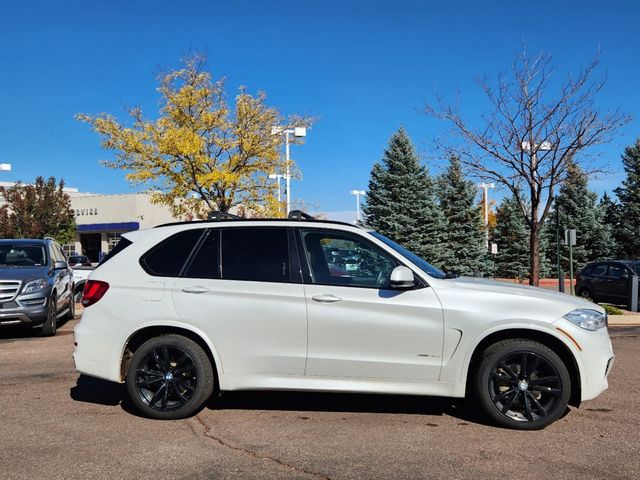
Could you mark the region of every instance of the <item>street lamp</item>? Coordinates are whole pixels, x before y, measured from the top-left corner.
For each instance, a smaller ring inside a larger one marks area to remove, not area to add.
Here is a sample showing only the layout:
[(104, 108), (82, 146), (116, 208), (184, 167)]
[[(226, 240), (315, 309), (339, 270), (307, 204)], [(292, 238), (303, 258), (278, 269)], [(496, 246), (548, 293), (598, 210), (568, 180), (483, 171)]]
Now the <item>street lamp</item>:
[(279, 208), (278, 206), (278, 211), (280, 211), (281, 195), (281, 179), (285, 177), (285, 175), (281, 174), (277, 174), (273, 173), (275, 174), (269, 174), (269, 179), (276, 179), (277, 183), (277, 194), (278, 202)]
[(0, 171), (11, 171), (12, 167), (11, 168), (11, 164), (6, 163), (2, 163), (1, 165), (0, 163)]
[(478, 184), (478, 188), (483, 189), (483, 200), (484, 220), (485, 228), (486, 244), (486, 248), (489, 249), (489, 213), (488, 190), (490, 188), (495, 189), (495, 183), (482, 183)]
[(362, 190), (351, 190), (351, 194), (356, 196), (356, 224), (360, 222), (360, 196), (364, 196), (366, 192)]
[(290, 170), (290, 135), (297, 137), (306, 137), (306, 128), (304, 127), (287, 128), (280, 126), (274, 126), (271, 130), (271, 135), (284, 135), (285, 141), (285, 150), (286, 172), (284, 177), (286, 181), (286, 214), (289, 214), (291, 207), (290, 184), (291, 177)]

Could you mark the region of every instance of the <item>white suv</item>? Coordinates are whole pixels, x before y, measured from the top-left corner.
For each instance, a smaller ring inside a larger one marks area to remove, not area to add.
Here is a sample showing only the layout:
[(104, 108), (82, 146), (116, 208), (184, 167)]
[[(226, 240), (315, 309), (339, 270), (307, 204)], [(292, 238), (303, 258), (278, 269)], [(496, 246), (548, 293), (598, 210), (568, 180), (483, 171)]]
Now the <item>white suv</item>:
[(495, 423), (511, 428), (538, 429), (550, 424), (566, 411), (567, 405), (594, 398), (607, 388), (607, 377), (614, 357), (606, 326), (608, 317), (600, 306), (579, 298), (525, 286), (471, 278), (452, 278), (384, 236), (344, 223), (300, 218), (293, 220), (256, 220), (230, 219), (172, 224), (126, 234), (114, 250), (92, 274), (84, 289), (84, 313), (74, 332), (76, 369), (81, 373), (116, 382), (125, 382), (133, 404), (146, 416), (163, 419), (184, 418), (201, 408), (214, 390), (304, 390), (472, 397)]

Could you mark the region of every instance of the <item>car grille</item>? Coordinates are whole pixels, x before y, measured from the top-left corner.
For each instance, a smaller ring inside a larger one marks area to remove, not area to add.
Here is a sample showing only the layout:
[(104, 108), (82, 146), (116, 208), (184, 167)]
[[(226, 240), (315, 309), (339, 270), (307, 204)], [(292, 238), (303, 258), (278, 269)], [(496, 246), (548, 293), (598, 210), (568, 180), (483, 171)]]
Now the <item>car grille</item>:
[(20, 288), (22, 281), (6, 280), (0, 280), (0, 302), (10, 301), (15, 298)]

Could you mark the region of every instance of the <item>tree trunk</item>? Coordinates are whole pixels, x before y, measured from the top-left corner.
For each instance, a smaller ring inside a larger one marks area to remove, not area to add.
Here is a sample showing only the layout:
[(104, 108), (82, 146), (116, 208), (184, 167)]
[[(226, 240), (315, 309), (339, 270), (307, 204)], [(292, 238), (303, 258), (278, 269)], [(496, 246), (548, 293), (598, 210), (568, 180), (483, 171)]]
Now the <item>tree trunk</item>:
[(540, 233), (539, 228), (535, 227), (531, 229), (530, 240), (530, 275), (529, 281), (530, 285), (537, 286), (539, 285), (540, 255), (539, 249), (540, 245)]

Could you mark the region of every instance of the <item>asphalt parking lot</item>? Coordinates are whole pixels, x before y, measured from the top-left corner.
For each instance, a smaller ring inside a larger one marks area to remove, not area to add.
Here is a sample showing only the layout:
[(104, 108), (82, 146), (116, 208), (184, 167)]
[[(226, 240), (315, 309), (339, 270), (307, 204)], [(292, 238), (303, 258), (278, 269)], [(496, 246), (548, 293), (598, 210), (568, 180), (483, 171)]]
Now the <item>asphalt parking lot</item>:
[(640, 479), (640, 328), (612, 330), (616, 362), (610, 381), (610, 389), (597, 399), (582, 405), (545, 430), (536, 432), (518, 432), (490, 427), (474, 414), (474, 407), (459, 400), (418, 397), (256, 392), (228, 393), (215, 399), (193, 419), (169, 422), (147, 420), (132, 414), (123, 387), (77, 375), (72, 362), (72, 329), (77, 320), (63, 326), (55, 338), (42, 338), (15, 331), (0, 331), (0, 477), (4, 479), (67, 478), (117, 479), (121, 478), (204, 479), (233, 478), (368, 479), (443, 478), (474, 479), (481, 478)]

